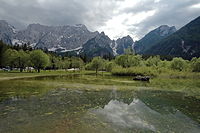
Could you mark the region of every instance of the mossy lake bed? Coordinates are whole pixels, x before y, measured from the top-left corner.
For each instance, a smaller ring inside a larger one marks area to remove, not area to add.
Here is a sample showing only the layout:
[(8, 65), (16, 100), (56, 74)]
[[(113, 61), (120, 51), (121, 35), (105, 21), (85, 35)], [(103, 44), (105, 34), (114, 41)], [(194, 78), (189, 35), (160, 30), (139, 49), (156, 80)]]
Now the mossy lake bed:
[(42, 76), (42, 74), (35, 77), (27, 76), (23, 73), (22, 78), (8, 78), (0, 81), (0, 132), (5, 133), (59, 133), (96, 132), (104, 133), (151, 132), (168, 132), (193, 133), (200, 132), (200, 79), (180, 79), (158, 78), (152, 79), (148, 82), (133, 81), (131, 77), (115, 77), (110, 75), (98, 76), (90, 74), (75, 74), (72, 73), (64, 75), (52, 75)]

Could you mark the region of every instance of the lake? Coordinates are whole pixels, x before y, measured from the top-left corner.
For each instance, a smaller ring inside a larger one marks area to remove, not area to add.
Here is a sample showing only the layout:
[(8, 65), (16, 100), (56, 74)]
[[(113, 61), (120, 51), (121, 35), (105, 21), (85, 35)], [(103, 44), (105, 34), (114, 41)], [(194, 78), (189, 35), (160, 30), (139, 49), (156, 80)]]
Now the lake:
[(200, 84), (200, 80), (178, 79), (154, 79), (148, 82), (133, 81), (131, 77), (124, 77), (102, 76), (70, 74), (67, 76), (48, 76), (0, 81), (0, 133), (121, 133), (144, 132), (157, 132), (196, 133), (200, 132), (200, 100), (199, 96)]

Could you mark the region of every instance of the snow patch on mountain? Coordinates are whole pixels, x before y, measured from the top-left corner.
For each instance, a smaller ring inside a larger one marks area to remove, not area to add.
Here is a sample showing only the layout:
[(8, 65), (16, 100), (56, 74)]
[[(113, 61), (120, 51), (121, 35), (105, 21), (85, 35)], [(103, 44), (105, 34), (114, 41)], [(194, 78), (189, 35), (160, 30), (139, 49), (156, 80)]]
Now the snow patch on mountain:
[(74, 49), (67, 49), (61, 46), (57, 46), (59, 47), (53, 47), (47, 50), (53, 52), (54, 52), (58, 51), (63, 53), (66, 52), (78, 51), (82, 49), (82, 45), (81, 47), (78, 47)]
[(34, 48), (37, 44), (38, 43), (34, 43), (30, 44), (31, 47)]
[(25, 42), (21, 40), (15, 39), (12, 40), (12, 45), (17, 45), (21, 46), (21, 45), (25, 44)]
[(17, 32), (17, 31), (12, 25), (8, 24), (8, 25), (12, 30), (15, 35)]
[(111, 49), (112, 48), (114, 56), (118, 55), (117, 50), (118, 43), (117, 45), (116, 41), (114, 41), (114, 47), (113, 45), (113, 41), (110, 45)]

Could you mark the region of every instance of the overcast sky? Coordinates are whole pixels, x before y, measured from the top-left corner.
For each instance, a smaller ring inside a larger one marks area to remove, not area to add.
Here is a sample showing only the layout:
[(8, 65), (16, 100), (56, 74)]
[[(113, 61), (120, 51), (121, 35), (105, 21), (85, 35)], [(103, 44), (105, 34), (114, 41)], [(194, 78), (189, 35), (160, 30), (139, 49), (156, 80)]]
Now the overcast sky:
[(17, 28), (21, 29), (25, 28), (29, 24), (34, 23), (38, 23), (46, 25), (64, 25), (85, 24), (89, 30), (94, 31), (103, 31), (112, 39), (128, 35), (132, 36), (134, 40), (139, 39), (151, 30), (162, 25), (166, 24), (170, 26), (176, 26), (178, 29), (184, 25), (200, 15), (200, 0), (0, 0), (0, 19), (6, 20), (11, 24)]

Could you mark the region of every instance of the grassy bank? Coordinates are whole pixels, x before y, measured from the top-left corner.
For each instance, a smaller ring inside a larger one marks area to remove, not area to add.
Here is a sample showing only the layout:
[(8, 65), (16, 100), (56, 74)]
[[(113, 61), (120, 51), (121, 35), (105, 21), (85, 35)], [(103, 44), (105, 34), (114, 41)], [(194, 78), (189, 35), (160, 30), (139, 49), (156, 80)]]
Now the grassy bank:
[[(27, 88), (31, 88), (31, 82), (35, 87), (37, 87), (32, 90), (35, 91), (39, 85), (44, 87), (46, 86), (53, 89), (54, 88), (73, 88), (78, 89), (82, 88), (87, 89), (95, 89), (99, 90), (106, 89), (113, 89), (113, 88), (125, 90), (123, 89), (131, 89), (135, 90), (140, 89), (138, 90), (144, 89), (153, 90), (172, 91), (176, 91), (186, 93), (187, 95), (194, 96), (200, 98), (200, 81), (198, 77), (200, 77), (200, 74), (198, 73), (176, 72), (174, 71), (163, 72), (159, 74), (155, 77), (151, 79), (149, 83), (147, 82), (133, 81), (131, 76), (126, 77), (122, 76), (115, 76), (110, 74), (112, 73), (104, 72), (99, 72), (97, 76), (96, 77), (95, 71), (68, 71), (58, 70), (56, 71), (41, 71), (41, 73), (34, 73), (6, 72), (0, 72), (0, 76), (1, 86), (6, 86), (10, 83), (13, 82), (9, 85), (13, 87), (16, 86), (12, 84), (16, 81), (16, 85), (17, 87), (19, 84), (17, 79), (34, 77), (51, 76), (61, 75), (65, 75), (68, 77), (61, 78), (63, 77), (57, 78), (55, 83), (55, 79), (48, 78), (48, 81), (45, 77), (44, 80), (35, 80), (27, 79), (27, 81), (22, 81), (24, 82), (28, 82), (28, 87), (24, 87)], [(72, 75), (77, 74), (77, 75), (81, 74), (81, 76), (76, 76), (76, 78), (75, 79)], [(8, 81), (10, 80), (8, 79), (15, 79), (17, 80)]]
[(168, 69), (164, 68), (150, 67), (132, 67), (128, 68), (116, 67), (111, 71), (112, 75), (119, 76), (139, 76), (137, 75), (145, 76), (149, 76), (159, 78), (165, 78), (182, 79), (199, 79), (200, 77), (200, 73), (196, 72), (186, 71), (181, 71)]
[[(26, 78), (31, 77), (46, 76), (62, 75), (76, 74), (91, 75), (96, 75), (95, 71), (74, 71), (58, 70), (53, 71), (55, 70), (48, 71), (46, 70), (47, 71), (42, 70), (40, 73), (36, 72), (24, 72), (14, 71), (8, 72), (0, 71), (0, 80), (7, 80), (11, 79)], [(107, 72), (99, 72), (98, 75), (111, 75), (111, 73)]]
[[(132, 67), (128, 68), (116, 67), (110, 72), (100, 72), (99, 70), (98, 75), (101, 76), (111, 76), (111, 75), (115, 76), (119, 76), (119, 77), (123, 76), (127, 76), (131, 77), (139, 75), (144, 76), (151, 76), (152, 78), (169, 79), (167, 78), (176, 79), (200, 79), (200, 73), (195, 72), (183, 71), (178, 71), (167, 69), (159, 69), (151, 67)], [(22, 78), (31, 77), (57, 75), (65, 75), (74, 74), (91, 75), (95, 75), (96, 77), (96, 72), (94, 71), (85, 70), (81, 71), (72, 71), (58, 70), (44, 71), (44, 70), (39, 73), (35, 72), (24, 72), (14, 71), (8, 72), (0, 71), (0, 80), (4, 80)]]
[(120, 76), (139, 76), (137, 75), (146, 76), (157, 76), (158, 74), (156, 70), (149, 67), (133, 67), (127, 68), (117, 67), (113, 69), (111, 73), (113, 74), (111, 75)]

